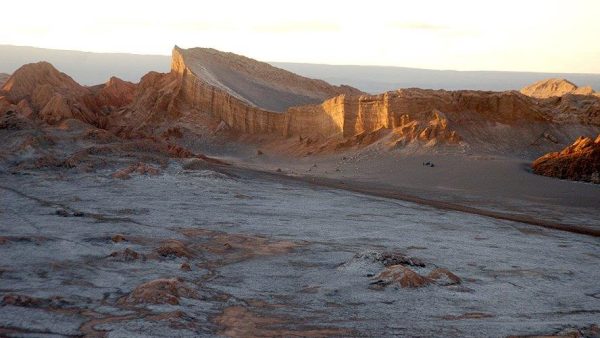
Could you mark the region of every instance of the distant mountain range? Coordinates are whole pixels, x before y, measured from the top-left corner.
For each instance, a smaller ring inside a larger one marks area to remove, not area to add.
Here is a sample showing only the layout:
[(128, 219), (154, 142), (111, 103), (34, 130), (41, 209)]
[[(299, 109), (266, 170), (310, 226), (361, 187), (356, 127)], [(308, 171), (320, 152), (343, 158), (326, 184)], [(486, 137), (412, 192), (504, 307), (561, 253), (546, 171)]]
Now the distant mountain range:
[[(378, 93), (396, 89), (413, 87), (450, 90), (465, 89), (488, 90), (502, 90), (519, 89), (531, 83), (548, 78), (565, 78), (580, 86), (591, 86), (595, 91), (600, 91), (600, 74), (553, 73), (483, 71), (469, 71), (435, 70), (399, 67), (375, 66), (335, 65), (276, 62), (269, 62), (273, 65), (307, 77), (321, 79), (336, 85), (346, 84), (370, 93)], [(94, 85), (106, 82), (113, 75), (128, 81), (136, 82), (149, 71), (168, 72), (170, 68), (171, 57), (160, 55), (146, 55), (115, 53), (96, 53), (4, 45), (0, 45), (0, 73), (12, 73), (23, 64), (41, 61), (48, 61), (62, 71), (70, 75), (77, 81), (86, 85)]]
[(47, 49), (31, 47), (0, 45), (0, 73), (12, 73), (24, 64), (45, 61), (49, 62), (62, 72), (69, 74), (78, 82), (85, 85), (95, 85), (107, 82), (112, 75), (128, 81), (138, 82), (142, 76), (151, 71), (166, 72), (170, 71), (171, 56), (126, 54), (122, 53), (96, 53), (76, 51)]

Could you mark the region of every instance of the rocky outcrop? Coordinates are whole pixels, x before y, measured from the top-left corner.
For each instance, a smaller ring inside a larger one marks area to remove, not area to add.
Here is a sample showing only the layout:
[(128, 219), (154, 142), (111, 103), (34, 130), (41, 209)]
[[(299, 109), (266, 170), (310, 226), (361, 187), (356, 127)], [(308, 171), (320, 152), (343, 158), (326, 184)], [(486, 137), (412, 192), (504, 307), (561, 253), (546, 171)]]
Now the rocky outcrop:
[(108, 82), (102, 85), (91, 87), (96, 104), (104, 112), (110, 112), (126, 106), (132, 103), (136, 90), (136, 84), (122, 80), (116, 77), (111, 77)]
[(24, 115), (33, 115), (50, 124), (54, 124), (64, 119), (73, 118), (98, 126), (104, 125), (105, 121), (93, 111), (93, 105), (87, 98), (91, 96), (89, 89), (81, 86), (66, 74), (60, 72), (47, 62), (41, 62), (33, 64), (26, 64), (13, 73), (2, 87), (1, 95), (14, 105), (13, 109)]
[(198, 293), (182, 281), (172, 278), (174, 279), (158, 279), (147, 282), (138, 286), (126, 297), (121, 299), (119, 303), (132, 305), (141, 304), (166, 304), (175, 305), (179, 304), (181, 298), (198, 298)]
[(531, 85), (525, 87), (520, 90), (525, 95), (537, 98), (541, 98), (560, 97), (568, 94), (579, 95), (593, 95), (595, 92), (590, 86), (580, 87), (569, 81), (564, 79), (552, 78), (539, 81)]
[(405, 134), (425, 140), (448, 129), (449, 120), (457, 123), (484, 119), (490, 122), (513, 124), (528, 121), (543, 121), (544, 117), (539, 109), (526, 97), (516, 92), (495, 92), (461, 91), (452, 92), (440, 90), (404, 89), (379, 95), (339, 96), (331, 99), (318, 106), (307, 106), (291, 108), (288, 112), (289, 116), (289, 125), (286, 130), (287, 134), (306, 134), (317, 131), (322, 135), (331, 136), (337, 134), (344, 137), (351, 137), (366, 132), (371, 132), (384, 128), (401, 130)]
[(578, 124), (600, 126), (600, 96), (596, 94), (592, 95), (586, 95), (566, 94), (560, 97), (553, 97), (545, 99), (541, 99), (538, 103), (545, 115), (554, 123), (561, 123)]
[(105, 84), (92, 87), (85, 87), (80, 85), (67, 75), (59, 71), (46, 61), (22, 66), (10, 76), (0, 91), (0, 113), (9, 109), (17, 112), (24, 116), (38, 118), (50, 124), (56, 124), (62, 120), (74, 118), (98, 127), (105, 127), (108, 123), (107, 114), (130, 104), (134, 96), (136, 85), (113, 77)]
[(559, 152), (555, 152), (544, 155), (533, 162), (532, 168), (535, 173), (541, 175), (573, 180), (587, 181), (600, 184), (600, 134), (594, 139), (587, 137), (580, 137), (571, 145)]
[[(505, 92), (501, 93), (468, 91), (456, 92), (408, 89), (377, 95), (364, 95), (353, 89), (328, 85), (320, 81), (303, 78), (256, 61), (229, 53), (224, 53), (209, 49), (198, 49), (184, 50), (176, 47), (173, 51), (172, 73), (178, 76), (181, 85), (176, 89), (177, 105), (207, 113), (224, 122), (233, 130), (253, 134), (277, 134), (285, 137), (297, 135), (315, 138), (347, 138), (383, 129), (395, 129), (406, 138), (425, 140), (438, 139), (456, 142), (461, 138), (450, 127), (452, 121), (476, 118), (488, 118), (492, 121), (507, 123), (526, 120), (544, 120), (542, 113), (529, 98), (516, 92)], [(271, 106), (272, 96), (281, 99), (293, 94), (297, 99), (288, 102), (278, 101), (279, 107), (288, 107), (285, 111), (276, 112), (263, 108)], [(321, 103), (289, 107), (293, 103), (322, 99), (329, 98)], [(258, 95), (252, 90), (267, 84), (272, 91)], [(164, 108), (173, 109), (176, 99), (170, 96)], [(252, 85), (242, 86), (243, 81), (252, 81)], [(227, 82), (234, 77), (240, 81)]]
[[(197, 48), (185, 50), (175, 47), (173, 51), (172, 72), (178, 79), (178, 86), (174, 86), (176, 97), (169, 98), (170, 106), (177, 101), (180, 106), (210, 114), (215, 118), (223, 121), (234, 130), (244, 133), (264, 133), (288, 135), (288, 115), (279, 113), (292, 106), (310, 103), (322, 102), (326, 98), (342, 94), (360, 94), (359, 90), (345, 86), (332, 86), (323, 81), (305, 78), (258, 61), (230, 53), (225, 53), (210, 49)], [(310, 113), (295, 115), (302, 121), (302, 117), (317, 118), (320, 116)], [(321, 116), (326, 123), (330, 119), (326, 116)]]
[(80, 85), (67, 75), (60, 72), (49, 63), (45, 62), (38, 62), (40, 63), (28, 64), (23, 66), (13, 73), (3, 86), (2, 90), (8, 99), (15, 102), (25, 99), (31, 100), (32, 106), (37, 109), (42, 109), (49, 100), (56, 94), (72, 97), (82, 97), (90, 92)]

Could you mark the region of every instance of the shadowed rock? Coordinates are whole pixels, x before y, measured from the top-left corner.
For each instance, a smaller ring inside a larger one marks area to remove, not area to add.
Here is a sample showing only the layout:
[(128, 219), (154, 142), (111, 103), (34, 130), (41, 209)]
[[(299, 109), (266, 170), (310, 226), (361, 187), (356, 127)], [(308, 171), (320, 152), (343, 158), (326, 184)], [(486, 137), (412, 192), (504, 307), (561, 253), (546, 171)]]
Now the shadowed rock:
[(185, 244), (177, 240), (168, 240), (163, 242), (160, 247), (156, 250), (158, 254), (164, 257), (182, 257), (191, 258), (195, 255), (187, 248)]

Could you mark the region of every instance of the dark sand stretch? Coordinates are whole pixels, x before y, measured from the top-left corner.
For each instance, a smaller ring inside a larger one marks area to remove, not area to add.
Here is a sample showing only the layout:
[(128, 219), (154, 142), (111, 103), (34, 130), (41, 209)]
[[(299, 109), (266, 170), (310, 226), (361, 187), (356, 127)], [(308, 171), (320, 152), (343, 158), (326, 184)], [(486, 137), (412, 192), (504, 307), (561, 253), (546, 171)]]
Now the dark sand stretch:
[(291, 176), (279, 173), (275, 173), (237, 166), (227, 166), (220, 169), (229, 173), (239, 173), (243, 171), (249, 174), (258, 175), (275, 179), (282, 179), (305, 182), (311, 184), (324, 187), (345, 190), (357, 193), (379, 197), (395, 199), (429, 206), (440, 209), (457, 211), (489, 217), (497, 219), (512, 221), (553, 229), (597, 237), (600, 237), (600, 229), (590, 224), (575, 225), (549, 221), (534, 217), (529, 215), (515, 214), (471, 207), (467, 205), (425, 198), (401, 192), (399, 188), (388, 188), (384, 187), (380, 184), (367, 183), (350, 180), (344, 180), (321, 177), (309, 176)]

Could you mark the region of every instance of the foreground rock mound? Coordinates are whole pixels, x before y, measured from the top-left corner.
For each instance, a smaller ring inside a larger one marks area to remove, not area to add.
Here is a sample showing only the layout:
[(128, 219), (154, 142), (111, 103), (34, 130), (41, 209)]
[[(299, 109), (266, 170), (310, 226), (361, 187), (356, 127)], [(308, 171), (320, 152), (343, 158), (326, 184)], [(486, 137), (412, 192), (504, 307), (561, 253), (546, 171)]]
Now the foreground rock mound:
[(544, 155), (533, 162), (532, 168), (535, 173), (541, 175), (573, 180), (586, 181), (600, 184), (600, 134), (595, 140), (588, 137), (580, 137), (571, 145), (559, 152), (555, 152)]
[(426, 286), (433, 282), (430, 278), (422, 276), (411, 269), (402, 265), (393, 265), (387, 267), (380, 273), (374, 277), (377, 280), (371, 284), (382, 288), (383, 287), (392, 284), (396, 284), (403, 288), (416, 288)]
[(168, 304), (175, 305), (179, 304), (181, 298), (194, 298), (198, 297), (197, 292), (178, 279), (156, 279), (140, 285), (134, 289), (128, 297), (124, 298), (121, 302), (127, 304)]

